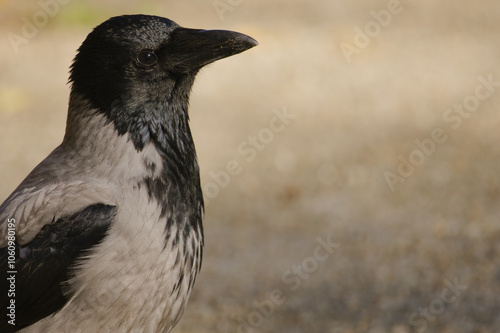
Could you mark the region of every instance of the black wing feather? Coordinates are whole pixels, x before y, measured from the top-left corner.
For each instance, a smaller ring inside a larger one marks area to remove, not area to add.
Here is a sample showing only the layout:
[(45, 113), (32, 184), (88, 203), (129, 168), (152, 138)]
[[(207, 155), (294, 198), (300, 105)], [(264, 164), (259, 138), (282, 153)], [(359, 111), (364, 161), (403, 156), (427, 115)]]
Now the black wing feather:
[[(115, 216), (115, 207), (103, 204), (97, 204), (86, 207), (79, 212), (67, 217), (61, 218), (43, 227), (34, 239), (28, 243), (20, 246), (16, 246), (15, 279), (15, 297), (8, 297), (9, 284), (7, 271), (13, 271), (7, 266), (8, 260), (7, 247), (0, 249), (0, 266), (2, 279), (0, 283), (1, 303), (0, 332), (13, 332), (30, 325), (60, 309), (68, 300), (69, 295), (63, 293), (65, 283), (71, 276), (71, 266), (75, 260), (103, 240)], [(11, 299), (15, 299), (15, 326), (8, 323), (7, 310)]]

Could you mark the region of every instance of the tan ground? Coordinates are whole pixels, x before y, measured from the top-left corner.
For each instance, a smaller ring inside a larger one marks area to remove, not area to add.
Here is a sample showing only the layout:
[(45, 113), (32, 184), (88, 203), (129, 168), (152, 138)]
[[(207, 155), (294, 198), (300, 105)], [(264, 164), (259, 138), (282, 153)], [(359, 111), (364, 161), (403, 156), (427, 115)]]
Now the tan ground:
[[(70, 2), (61, 6), (49, 23), (15, 53), (7, 38), (9, 32), (20, 34), (25, 16), (29, 21), (40, 9), (38, 2), (24, 6), (13, 0), (0, 3), (0, 176), (0, 202), (12, 191), (22, 178), (60, 142), (64, 130), (67, 95), (67, 70), (74, 53), (90, 28), (109, 16), (140, 11), (169, 17), (184, 26), (229, 29), (248, 33), (261, 43), (256, 49), (207, 67), (199, 76), (192, 96), (191, 117), (207, 198), (205, 227), (206, 243), (203, 267), (187, 310), (175, 332), (392, 332), (500, 332), (500, 155), (499, 132), (500, 77), (499, 66), (500, 7), (497, 0), (470, 2), (420, 0), (354, 1), (219, 1), (232, 6), (220, 19), (212, 1), (143, 1), (141, 5), (111, 1)], [(217, 183), (211, 175), (220, 175), (235, 159), (241, 173), (229, 177), (229, 184)], [(269, 128), (276, 111), (296, 115), (273, 132)], [(348, 62), (341, 49), (348, 44), (359, 47)], [(356, 28), (369, 29), (370, 41), (356, 36)], [(376, 21), (371, 11), (390, 13), (390, 17), (382, 15), (384, 27)], [(251, 148), (249, 135), (266, 142), (257, 149)], [(461, 115), (452, 109), (454, 105), (470, 103)], [(321, 243), (336, 243), (329, 253), (319, 247)], [(386, 179), (388, 172), (395, 176), (392, 190)], [(416, 166), (403, 165), (402, 159), (413, 161)], [(484, 86), (489, 76), (493, 84)]]

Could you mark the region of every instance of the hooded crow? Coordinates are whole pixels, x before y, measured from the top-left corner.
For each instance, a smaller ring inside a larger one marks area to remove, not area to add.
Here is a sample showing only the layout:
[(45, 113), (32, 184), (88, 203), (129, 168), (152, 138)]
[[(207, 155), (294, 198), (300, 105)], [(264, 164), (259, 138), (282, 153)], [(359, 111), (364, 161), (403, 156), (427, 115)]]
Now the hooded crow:
[(71, 89), (65, 135), (61, 144), (33, 170), (0, 207), (0, 267), (2, 274), (0, 332), (87, 332), (170, 332), (182, 315), (201, 265), (203, 241), (202, 217), (204, 208), (196, 153), (188, 122), (188, 100), (195, 77), (200, 68), (212, 62), (244, 51), (258, 44), (252, 37), (231, 31), (187, 29), (166, 18), (142, 15), (129, 15), (111, 18), (94, 29), (80, 47), (72, 64), (70, 74)]

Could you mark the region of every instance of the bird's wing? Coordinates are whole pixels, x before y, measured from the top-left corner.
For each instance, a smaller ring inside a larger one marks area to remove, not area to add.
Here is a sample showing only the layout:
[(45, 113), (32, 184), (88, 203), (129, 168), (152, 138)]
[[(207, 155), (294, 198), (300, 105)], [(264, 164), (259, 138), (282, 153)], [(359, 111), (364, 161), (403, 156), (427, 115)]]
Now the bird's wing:
[(9, 221), (12, 221), (15, 226), (15, 233), (16, 241), (21, 244), (27, 243), (33, 239), (46, 224), (77, 212), (88, 206), (98, 203), (113, 205), (114, 201), (109, 189), (104, 182), (97, 179), (94, 181), (85, 180), (61, 181), (51, 183), (48, 181), (43, 184), (37, 184), (34, 186), (26, 187), (30, 179), (37, 177), (32, 172), (8, 199), (0, 206), (0, 248), (7, 246), (9, 228), (8, 227)]
[[(15, 300), (16, 329), (30, 324), (61, 308), (66, 303), (66, 285), (62, 284), (67, 280), (72, 264), (102, 240), (114, 218), (116, 201), (108, 182), (90, 177), (80, 170), (78, 160), (71, 160), (64, 148), (58, 147), (28, 175), (18, 187), (0, 206), (0, 303), (2, 309), (0, 315), (0, 332), (10, 332), (14, 327), (7, 322), (7, 308), (10, 304), (11, 300)], [(11, 285), (7, 277), (16, 276), (12, 297), (8, 295)], [(12, 250), (16, 253), (12, 259)], [(10, 267), (13, 258), (15, 263)], [(18, 273), (7, 273), (11, 271)]]
[[(0, 266), (2, 279), (0, 283), (2, 293), (1, 302), (2, 313), (0, 321), (0, 332), (11, 332), (29, 325), (58, 310), (66, 303), (69, 297), (65, 283), (71, 276), (71, 268), (75, 261), (99, 243), (105, 236), (115, 216), (115, 207), (99, 203), (88, 206), (76, 213), (59, 218), (45, 225), (41, 229), (31, 241), (25, 244), (5, 247), (0, 249)], [(8, 309), (12, 298), (15, 303), (15, 319), (16, 326), (9, 325)], [(15, 253), (15, 263), (10, 262), (13, 248)], [(12, 290), (12, 294), (8, 294), (8, 290)]]

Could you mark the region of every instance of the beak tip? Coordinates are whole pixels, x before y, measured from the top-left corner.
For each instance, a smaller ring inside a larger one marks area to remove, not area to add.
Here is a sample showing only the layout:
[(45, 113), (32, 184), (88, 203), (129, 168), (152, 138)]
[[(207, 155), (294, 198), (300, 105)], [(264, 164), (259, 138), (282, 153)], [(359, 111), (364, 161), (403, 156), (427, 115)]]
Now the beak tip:
[(247, 36), (247, 43), (249, 44), (249, 48), (254, 47), (259, 45), (258, 41), (257, 41), (253, 38), (249, 36)]
[(239, 49), (239, 53), (240, 52), (247, 50), (256, 46), (260, 44), (253, 38), (245, 34), (239, 33), (234, 32), (233, 35), (232, 43), (234, 43), (235, 47)]

